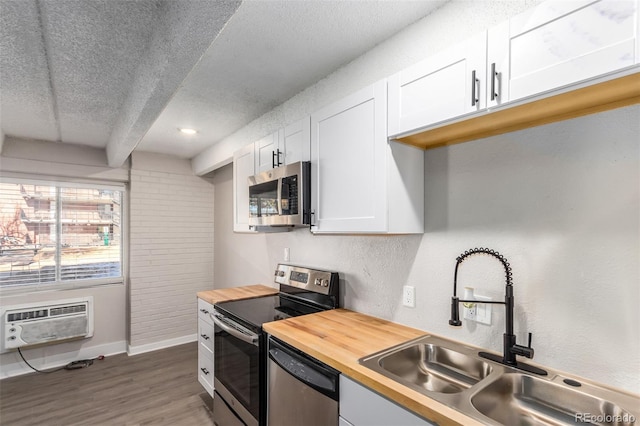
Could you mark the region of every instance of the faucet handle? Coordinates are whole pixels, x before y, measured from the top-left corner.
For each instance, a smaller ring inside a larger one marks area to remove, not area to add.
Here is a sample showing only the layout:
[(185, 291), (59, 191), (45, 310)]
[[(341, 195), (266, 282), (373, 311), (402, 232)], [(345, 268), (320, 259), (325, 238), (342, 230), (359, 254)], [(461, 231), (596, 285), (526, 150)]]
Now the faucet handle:
[(516, 344), (511, 347), (510, 350), (512, 354), (528, 357), (526, 358), (532, 359), (534, 355), (534, 350), (531, 346), (532, 338), (532, 334), (530, 331), (528, 334), (528, 345), (527, 347), (520, 345)]

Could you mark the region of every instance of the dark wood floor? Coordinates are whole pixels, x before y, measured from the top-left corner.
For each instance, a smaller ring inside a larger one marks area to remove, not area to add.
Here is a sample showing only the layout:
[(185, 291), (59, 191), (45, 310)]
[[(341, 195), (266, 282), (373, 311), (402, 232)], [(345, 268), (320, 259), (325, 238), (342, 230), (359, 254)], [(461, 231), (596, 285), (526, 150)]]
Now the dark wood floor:
[(63, 370), (49, 374), (36, 373), (0, 380), (0, 425), (7, 426), (35, 425), (39, 426), (102, 425), (163, 425), (206, 426), (213, 425), (212, 414), (212, 399), (200, 385), (197, 378), (197, 342), (187, 344), (135, 356), (119, 355), (108, 357), (101, 361), (96, 360), (90, 367), (74, 370)]

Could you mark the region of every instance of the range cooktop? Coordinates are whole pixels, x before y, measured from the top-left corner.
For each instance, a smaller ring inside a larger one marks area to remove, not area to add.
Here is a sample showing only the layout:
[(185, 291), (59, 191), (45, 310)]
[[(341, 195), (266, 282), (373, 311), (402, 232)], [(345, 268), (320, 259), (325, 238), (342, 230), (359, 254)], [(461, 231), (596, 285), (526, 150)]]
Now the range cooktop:
[(244, 326), (256, 332), (260, 331), (263, 323), (322, 311), (338, 307), (338, 294), (339, 278), (337, 273), (312, 269), (289, 265), (279, 264), (275, 272), (275, 282), (280, 285), (280, 294), (272, 296), (265, 296), (215, 304), (215, 309), (233, 318)]

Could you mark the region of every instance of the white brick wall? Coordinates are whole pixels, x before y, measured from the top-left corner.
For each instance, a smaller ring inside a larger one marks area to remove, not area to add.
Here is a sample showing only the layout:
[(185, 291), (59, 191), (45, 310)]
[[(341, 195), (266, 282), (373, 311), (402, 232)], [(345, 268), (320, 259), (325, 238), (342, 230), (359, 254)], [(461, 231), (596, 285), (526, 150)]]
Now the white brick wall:
[(130, 271), (130, 348), (156, 344), (161, 346), (164, 341), (187, 339), (197, 333), (196, 292), (213, 288), (213, 230), (214, 188), (211, 182), (192, 174), (189, 161), (161, 155), (146, 153), (134, 153), (132, 158), (130, 204)]

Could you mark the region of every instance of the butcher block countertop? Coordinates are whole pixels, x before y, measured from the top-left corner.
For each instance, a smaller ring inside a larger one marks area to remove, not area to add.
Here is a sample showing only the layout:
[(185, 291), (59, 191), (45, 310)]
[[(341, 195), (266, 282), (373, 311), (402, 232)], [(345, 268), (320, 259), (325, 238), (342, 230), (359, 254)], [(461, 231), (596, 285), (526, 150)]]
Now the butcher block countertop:
[(357, 359), (428, 334), (427, 332), (345, 309), (336, 309), (263, 324), (263, 329), (270, 334), (308, 354), (412, 411), (441, 425), (481, 425), (483, 424), (451, 408), (359, 364)]
[(273, 295), (279, 293), (278, 289), (259, 284), (253, 285), (232, 288), (203, 291), (197, 293), (197, 297), (212, 304), (233, 300), (238, 300), (252, 298), (256, 297)]

